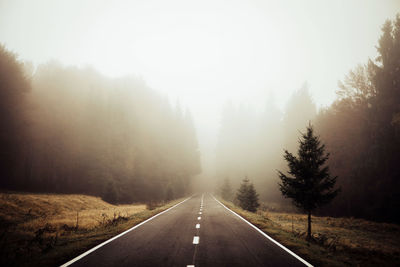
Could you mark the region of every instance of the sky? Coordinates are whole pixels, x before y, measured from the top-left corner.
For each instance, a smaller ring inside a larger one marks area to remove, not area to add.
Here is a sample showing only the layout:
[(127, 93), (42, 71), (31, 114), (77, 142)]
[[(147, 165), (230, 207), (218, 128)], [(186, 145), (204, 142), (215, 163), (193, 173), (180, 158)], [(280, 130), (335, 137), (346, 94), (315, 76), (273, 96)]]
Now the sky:
[(222, 106), (228, 101), (249, 105), (260, 112), (273, 94), (279, 108), (283, 109), (292, 92), (307, 82), (315, 103), (320, 107), (327, 106), (334, 100), (338, 80), (343, 79), (346, 73), (358, 64), (366, 63), (369, 58), (375, 59), (377, 41), (381, 33), (380, 29), (386, 19), (394, 19), (396, 13), (400, 12), (400, 0), (353, 0), (265, 1), (251, 0), (244, 1), (228, 0), (168, 0), (107, 1), (101, 0), (37, 0), (33, 1), (9, 0), (0, 0), (0, 42), (19, 55), (20, 59), (32, 62), (35, 66), (55, 59), (66, 65), (92, 66), (109, 77), (133, 74), (143, 78), (150, 87), (167, 95), (173, 104), (177, 101), (191, 110), (196, 123), (201, 146), (215, 142)]

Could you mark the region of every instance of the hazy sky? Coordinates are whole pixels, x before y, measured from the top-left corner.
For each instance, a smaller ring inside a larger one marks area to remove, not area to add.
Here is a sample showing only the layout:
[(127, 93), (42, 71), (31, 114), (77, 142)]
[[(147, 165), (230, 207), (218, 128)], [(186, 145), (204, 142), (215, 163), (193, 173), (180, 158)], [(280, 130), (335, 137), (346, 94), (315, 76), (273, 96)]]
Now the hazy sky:
[(283, 107), (291, 92), (307, 81), (315, 101), (320, 106), (329, 104), (334, 98), (338, 80), (359, 63), (365, 63), (369, 57), (376, 57), (375, 46), (380, 35), (380, 29), (386, 18), (394, 19), (396, 13), (400, 11), (400, 0), (276, 1), (192, 0), (92, 1), (81, 0), (71, 1), (44, 0), (26, 1), (12, 0), (8, 1), (0, 0), (0, 42), (5, 43), (7, 48), (17, 52), (21, 59), (31, 61), (36, 65), (55, 58), (67, 65), (92, 65), (105, 75), (114, 76), (133, 73), (143, 77), (152, 88), (169, 95), (172, 101), (178, 99), (192, 110), (199, 130), (215, 133), (218, 124), (220, 107), (227, 99), (252, 105), (260, 109), (272, 91), (279, 106)]

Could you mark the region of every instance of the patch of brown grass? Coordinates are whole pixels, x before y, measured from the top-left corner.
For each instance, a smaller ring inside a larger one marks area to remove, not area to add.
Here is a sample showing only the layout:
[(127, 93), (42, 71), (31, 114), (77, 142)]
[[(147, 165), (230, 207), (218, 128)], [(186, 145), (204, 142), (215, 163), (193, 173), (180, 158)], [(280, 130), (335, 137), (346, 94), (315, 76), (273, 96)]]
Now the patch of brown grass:
[[(366, 250), (385, 254), (400, 254), (400, 225), (373, 222), (361, 219), (324, 217), (312, 216), (312, 230), (314, 239), (323, 245), (337, 250), (352, 249)], [(261, 215), (267, 217), (271, 220), (279, 225), (284, 231), (291, 232), (301, 236), (305, 235), (307, 219), (307, 216), (302, 214), (293, 214), (274, 212), (258, 211)]]
[(80, 195), (36, 194), (0, 193), (0, 266), (52, 266), (61, 264), (95, 245), (116, 235), (177, 203), (179, 199), (168, 203), (157, 203), (152, 206), (152, 210), (147, 209), (145, 204), (123, 205), (114, 205), (107, 203), (96, 197)]
[(31, 231), (43, 227), (47, 224), (54, 228), (71, 227), (76, 227), (78, 221), (78, 228), (85, 229), (91, 229), (116, 217), (128, 217), (134, 214), (145, 210), (146, 206), (141, 204), (135, 205), (113, 205), (105, 202), (97, 197), (82, 195), (68, 195), (46, 194), (12, 194), (0, 193), (0, 217), (3, 223), (12, 224), (16, 224), (18, 229), (26, 231)]
[(319, 266), (342, 266), (346, 265), (351, 266), (400, 266), (400, 225), (373, 222), (361, 219), (347, 218), (320, 217), (316, 216), (312, 216), (312, 225), (313, 241), (309, 242), (306, 239), (307, 216), (304, 214), (288, 213), (264, 210), (258, 210), (256, 214), (241, 209), (230, 202), (223, 201), (224, 204), (251, 222), (259, 228), (301, 256), (312, 264)]

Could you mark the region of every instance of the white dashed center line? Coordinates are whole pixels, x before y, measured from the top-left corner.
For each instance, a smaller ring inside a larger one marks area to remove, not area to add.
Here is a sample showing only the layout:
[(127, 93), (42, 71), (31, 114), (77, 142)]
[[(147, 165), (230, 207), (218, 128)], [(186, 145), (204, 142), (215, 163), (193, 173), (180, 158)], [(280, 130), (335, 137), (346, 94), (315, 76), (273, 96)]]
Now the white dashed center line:
[[(196, 256), (197, 248), (199, 247), (195, 246), (195, 250), (193, 256), (192, 265), (187, 265), (187, 267), (194, 267), (195, 265), (194, 266)], [(204, 194), (202, 194), (200, 206), (200, 210), (198, 214), (201, 215), (202, 215), (203, 206)], [(197, 245), (198, 243), (199, 245), (199, 236), (194, 236), (193, 240), (193, 244)], [(197, 230), (197, 234), (199, 234), (200, 224), (201, 223), (197, 223), (195, 227)], [(201, 216), (198, 216), (197, 219), (198, 220), (200, 221), (201, 220)]]

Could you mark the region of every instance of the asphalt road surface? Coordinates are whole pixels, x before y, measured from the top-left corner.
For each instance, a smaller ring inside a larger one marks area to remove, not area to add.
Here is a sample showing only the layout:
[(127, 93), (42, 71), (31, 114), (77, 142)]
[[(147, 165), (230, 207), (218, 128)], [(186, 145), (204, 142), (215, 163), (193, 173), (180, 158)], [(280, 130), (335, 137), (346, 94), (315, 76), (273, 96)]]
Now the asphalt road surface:
[(272, 241), (223, 206), (210, 194), (200, 194), (191, 198), (123, 235), (102, 246), (76, 261), (68, 263), (75, 267), (80, 266), (174, 266), (184, 267), (189, 266), (230, 266), (305, 266), (300, 260)]

